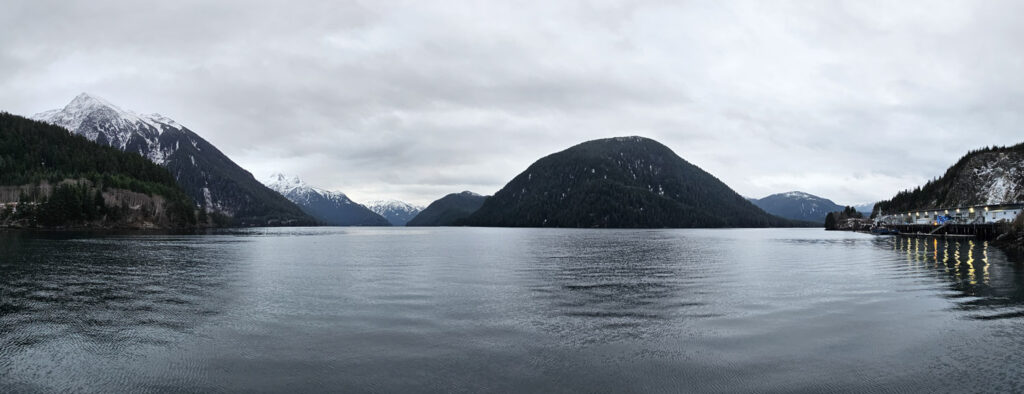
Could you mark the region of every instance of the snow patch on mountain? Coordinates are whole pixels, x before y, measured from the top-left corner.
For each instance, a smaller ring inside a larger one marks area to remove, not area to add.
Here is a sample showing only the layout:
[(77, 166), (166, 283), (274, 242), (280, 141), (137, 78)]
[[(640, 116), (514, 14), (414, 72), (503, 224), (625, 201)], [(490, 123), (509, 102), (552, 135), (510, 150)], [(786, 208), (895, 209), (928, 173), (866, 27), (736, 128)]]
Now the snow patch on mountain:
[(175, 129), (180, 130), (185, 127), (173, 120), (158, 113), (154, 113), (143, 117), (149, 122), (161, 125), (165, 125)]
[(1024, 178), (1024, 163), (1013, 161), (1007, 154), (1003, 153), (974, 169), (974, 176), (977, 181), (981, 193), (980, 198), (988, 205), (1018, 202), (1016, 200), (1021, 193), (1021, 185), (1014, 181)]
[(144, 115), (123, 109), (98, 96), (82, 93), (63, 108), (46, 111), (36, 114), (31, 118), (65, 128), (73, 133), (82, 135), (90, 140), (126, 150), (129, 144), (141, 143), (145, 146), (137, 146), (133, 148), (155, 163), (164, 165), (167, 158), (177, 150), (160, 146), (159, 137), (167, 130), (182, 130), (184, 127), (169, 118), (159, 114)]
[(387, 219), (392, 225), (399, 226), (403, 226), (425, 208), (397, 200), (375, 200), (369, 201), (366, 205), (369, 209)]
[(275, 173), (262, 180), (265, 185), (296, 204), (307, 213), (325, 224), (346, 226), (359, 225), (385, 226), (389, 224), (387, 220), (364, 206), (353, 201), (343, 193), (319, 188), (309, 185), (296, 176), (290, 176), (279, 173)]
[(343, 193), (314, 187), (309, 185), (296, 176), (288, 176), (281, 173), (275, 173), (260, 181), (265, 185), (281, 194), (290, 200), (299, 204), (308, 203), (315, 195), (341, 204), (357, 204)]
[(294, 191), (300, 191), (304, 189), (310, 189), (312, 188), (296, 176), (289, 177), (281, 173), (275, 173), (260, 181), (270, 188), (282, 194), (288, 194)]
[[(157, 113), (146, 115), (124, 110), (119, 107), (100, 97), (86, 93), (81, 93), (62, 109), (53, 109), (36, 114), (31, 118), (66, 128), (73, 132), (81, 128), (84, 123), (102, 120), (110, 120), (114, 126), (123, 129), (137, 128), (141, 125), (149, 126), (155, 133), (160, 134), (167, 128), (180, 130), (184, 127), (171, 119)], [(95, 134), (87, 137), (93, 140), (99, 135)], [(97, 118), (96, 114), (102, 115)]]
[(802, 192), (796, 191), (792, 191), (790, 192), (782, 193), (782, 196), (793, 199), (816, 200), (821, 198), (810, 194)]
[(830, 212), (842, 210), (842, 207), (827, 199), (807, 193), (798, 191), (792, 191), (770, 195), (760, 199), (748, 199), (756, 206), (771, 214), (789, 219), (823, 223), (826, 215)]
[(34, 119), (62, 127), (99, 144), (114, 147), (126, 152), (136, 153), (170, 170), (181, 187), (195, 202), (209, 211), (214, 211), (238, 219), (240, 224), (260, 224), (313, 223), (312, 219), (293, 204), (262, 186), (246, 171), (192, 131), (166, 116), (157, 113), (141, 114), (123, 109), (100, 97), (83, 92), (62, 108), (35, 114)]
[(367, 202), (366, 206), (378, 213), (384, 210), (394, 210), (415, 211), (422, 210), (422, 207), (398, 200), (374, 200)]
[(896, 213), (924, 209), (947, 208), (1020, 203), (1024, 202), (1024, 142), (1013, 146), (1001, 147), (990, 147), (970, 152), (946, 170), (945, 174), (915, 189), (902, 191), (889, 200), (880, 202), (878, 206), (879, 210), (886, 213)]

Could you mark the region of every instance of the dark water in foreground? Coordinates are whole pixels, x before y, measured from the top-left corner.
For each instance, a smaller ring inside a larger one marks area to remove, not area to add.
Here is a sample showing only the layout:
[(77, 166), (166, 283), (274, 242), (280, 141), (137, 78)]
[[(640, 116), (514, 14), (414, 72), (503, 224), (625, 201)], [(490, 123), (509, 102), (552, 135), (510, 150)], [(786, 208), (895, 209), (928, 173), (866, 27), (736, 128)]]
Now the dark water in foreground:
[(810, 229), (744, 230), (338, 229), (255, 229), (204, 236), (147, 235), (83, 237), (0, 232), (0, 392), (68, 391), (497, 392), (866, 392), (1024, 392), (1024, 268), (985, 243), (885, 238)]

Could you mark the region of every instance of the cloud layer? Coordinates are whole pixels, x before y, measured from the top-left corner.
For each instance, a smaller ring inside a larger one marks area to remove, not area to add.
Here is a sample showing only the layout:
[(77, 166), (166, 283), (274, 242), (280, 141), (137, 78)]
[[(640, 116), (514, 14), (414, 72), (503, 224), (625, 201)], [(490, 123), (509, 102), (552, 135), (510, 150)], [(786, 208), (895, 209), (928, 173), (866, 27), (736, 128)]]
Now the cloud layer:
[(1024, 141), (1024, 26), (1018, 20), (1024, 9), (1021, 2), (643, 2), (492, 2), (180, 1), (154, 5), (130, 1), (33, 1), (5, 5), (0, 21), (8, 33), (0, 36), (0, 109), (26, 115), (63, 105), (84, 90), (132, 110), (165, 114), (201, 134), (258, 177), (276, 171), (296, 174), (319, 186), (345, 191), (355, 199), (397, 198), (420, 204), (462, 189), (491, 194), (537, 158), (585, 140), (622, 135), (643, 135), (662, 141), (686, 159), (712, 173), (743, 194), (756, 197), (797, 189), (846, 203), (878, 200), (937, 176), (969, 149)]

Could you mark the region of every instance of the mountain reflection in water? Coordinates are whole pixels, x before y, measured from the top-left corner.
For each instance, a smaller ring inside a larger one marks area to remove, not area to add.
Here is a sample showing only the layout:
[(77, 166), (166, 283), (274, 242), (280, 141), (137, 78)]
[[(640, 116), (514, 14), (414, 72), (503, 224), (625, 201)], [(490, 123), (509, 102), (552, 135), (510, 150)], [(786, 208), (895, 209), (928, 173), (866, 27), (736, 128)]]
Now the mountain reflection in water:
[(685, 230), (605, 230), (462, 228), (325, 228), (237, 228), (203, 235), (29, 233), (0, 231), (0, 392), (450, 392), (1021, 392), (1024, 382), (1019, 366), (1024, 364), (1024, 269), (986, 242), (876, 236), (816, 229)]

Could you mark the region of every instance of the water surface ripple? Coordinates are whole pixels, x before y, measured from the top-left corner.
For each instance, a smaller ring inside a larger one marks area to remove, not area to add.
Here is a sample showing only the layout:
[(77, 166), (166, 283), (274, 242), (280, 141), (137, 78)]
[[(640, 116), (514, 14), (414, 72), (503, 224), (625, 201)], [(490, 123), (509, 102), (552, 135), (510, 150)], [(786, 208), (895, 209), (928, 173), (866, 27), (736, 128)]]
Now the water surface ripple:
[(603, 230), (420, 228), (296, 228), (235, 230), (203, 235), (117, 235), (0, 233), (0, 392), (316, 392), (972, 392), (1022, 392), (1024, 384), (1024, 267), (985, 242), (884, 237), (806, 229), (738, 230)]

